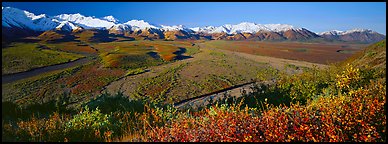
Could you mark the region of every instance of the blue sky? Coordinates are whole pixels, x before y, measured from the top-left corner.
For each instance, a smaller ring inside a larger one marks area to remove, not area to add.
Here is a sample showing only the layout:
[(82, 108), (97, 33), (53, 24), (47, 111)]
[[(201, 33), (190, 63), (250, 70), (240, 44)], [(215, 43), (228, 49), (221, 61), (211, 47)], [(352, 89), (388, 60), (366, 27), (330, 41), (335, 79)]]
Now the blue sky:
[(51, 16), (67, 13), (67, 14), (78, 13), (89, 16), (101, 17), (111, 15), (123, 22), (135, 19), (141, 19), (154, 24), (173, 25), (183, 24), (188, 27), (200, 27), (209, 25), (218, 26), (225, 24), (237, 24), (243, 22), (252, 22), (262, 24), (276, 23), (286, 24), (290, 24), (297, 27), (303, 27), (315, 32), (319, 32), (331, 30), (346, 30), (356, 28), (364, 28), (371, 29), (385, 35), (386, 31), (386, 2), (312, 2), (293, 2), (289, 3), (283, 2), (244, 2), (240, 3), (234, 2), (141, 2), (52, 2), (2, 2), (2, 6), (9, 6), (29, 11), (36, 14), (40, 14), (44, 13)]

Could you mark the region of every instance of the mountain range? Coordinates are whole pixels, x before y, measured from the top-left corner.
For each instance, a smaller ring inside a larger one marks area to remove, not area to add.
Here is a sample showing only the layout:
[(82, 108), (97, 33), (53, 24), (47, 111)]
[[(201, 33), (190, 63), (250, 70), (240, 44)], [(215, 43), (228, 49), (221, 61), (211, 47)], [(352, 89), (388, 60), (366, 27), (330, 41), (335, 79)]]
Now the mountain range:
[(88, 30), (101, 31), (105, 31), (112, 35), (146, 39), (157, 39), (172, 40), (185, 39), (196, 40), (200, 39), (215, 40), (258, 40), (281, 41), (287, 40), (294, 41), (301, 41), (319, 39), (331, 41), (344, 41), (370, 43), (376, 42), (385, 39), (385, 35), (383, 35), (368, 29), (356, 29), (345, 31), (340, 31), (336, 30), (319, 33), (315, 33), (305, 28), (301, 28), (286, 24), (258, 24), (250, 22), (243, 22), (235, 25), (227, 24), (220, 26), (212, 26), (188, 28), (182, 25), (168, 26), (151, 24), (143, 20), (132, 20), (122, 23), (112, 16), (108, 16), (100, 18), (90, 16), (86, 16), (79, 14), (63, 14), (55, 16), (48, 16), (45, 14), (36, 15), (30, 12), (10, 7), (2, 7), (2, 40), (5, 41), (31, 36), (45, 35), (47, 31), (64, 34), (69, 34)]

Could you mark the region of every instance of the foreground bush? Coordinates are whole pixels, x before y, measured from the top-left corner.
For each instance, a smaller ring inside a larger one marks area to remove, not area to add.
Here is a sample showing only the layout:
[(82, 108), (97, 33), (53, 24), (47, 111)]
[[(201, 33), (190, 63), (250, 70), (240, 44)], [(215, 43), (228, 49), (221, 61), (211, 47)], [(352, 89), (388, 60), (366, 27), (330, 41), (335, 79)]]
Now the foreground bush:
[(44, 118), (40, 119), (33, 117), (30, 120), (17, 122), (16, 125), (16, 129), (13, 129), (11, 124), (6, 124), (3, 129), (3, 133), (7, 134), (6, 138), (13, 137), (12, 141), (103, 141), (112, 139), (115, 133), (119, 133), (121, 124), (117, 121), (110, 115), (102, 114), (99, 109), (93, 110), (91, 111), (87, 108), (78, 114), (71, 117), (68, 115), (62, 115), (55, 113), (48, 118)]
[[(323, 71), (313, 71), (298, 75), (280, 77), (280, 82), (269, 88), (266, 93), (259, 95), (266, 102), (259, 107), (251, 108), (246, 107), (241, 109), (240, 106), (248, 102), (242, 99), (240, 105), (230, 105), (224, 104), (220, 106), (213, 106), (202, 111), (195, 113), (193, 117), (184, 117), (175, 119), (163, 126), (150, 130), (148, 140), (153, 141), (243, 141), (263, 142), (298, 141), (307, 142), (311, 141), (316, 142), (381, 142), (386, 141), (386, 113), (385, 108), (386, 86), (385, 69), (381, 69), (375, 70), (354, 68), (351, 64), (340, 69), (328, 70), (322, 72), (337, 71), (333, 73), (320, 73)], [(288, 104), (277, 103), (267, 95), (271, 96), (274, 94), (280, 94), (286, 97), (297, 99), (296, 102)], [(330, 78), (323, 78), (322, 75), (330, 75)], [(259, 100), (259, 97), (249, 100)], [(287, 82), (285, 79), (292, 80)], [(321, 82), (325, 82), (323, 86)], [(281, 91), (276, 93), (273, 91)], [(252, 105), (252, 101), (248, 104)], [(275, 102), (275, 107), (272, 102)]]
[(386, 133), (385, 88), (385, 79), (373, 82), (364, 89), (353, 90), (345, 95), (339, 96), (334, 96), (320, 97), (304, 106), (299, 104), (293, 104), (289, 107), (285, 106), (274, 107), (261, 113), (257, 111), (247, 108), (241, 109), (237, 106), (229, 106), (223, 105), (219, 107), (212, 107), (203, 111), (199, 117), (188, 117), (184, 119), (176, 119), (172, 122), (163, 126), (150, 131), (149, 136), (149, 141), (248, 141), (258, 142), (297, 141), (309, 142), (307, 141), (321, 142), (325, 141), (332, 142), (356, 141), (359, 142), (381, 142), (386, 140), (385, 131)]
[[(51, 113), (46, 117), (42, 116), (38, 117), (34, 116), (34, 112), (30, 118), (30, 112), (26, 113), (18, 111), (28, 111), (34, 109), (20, 109), (17, 105), (8, 102), (4, 103), (8, 108), (12, 108), (10, 112), (3, 111), (3, 116), (9, 117), (7, 119), (3, 119), (2, 123), (3, 125), (2, 134), (3, 141), (30, 142), (41, 142), (86, 141), (97, 142), (118, 140), (129, 135), (137, 135), (131, 140), (144, 141), (144, 136), (151, 127), (161, 126), (170, 120), (177, 118), (179, 114), (177, 110), (168, 105), (163, 107), (153, 103), (148, 103), (142, 100), (131, 100), (120, 93), (113, 95), (105, 93), (99, 97), (83, 104), (83, 108), (77, 113), (59, 113), (62, 112), (67, 112), (62, 110)], [(15, 111), (17, 114), (11, 114)], [(50, 102), (50, 104), (56, 102)]]

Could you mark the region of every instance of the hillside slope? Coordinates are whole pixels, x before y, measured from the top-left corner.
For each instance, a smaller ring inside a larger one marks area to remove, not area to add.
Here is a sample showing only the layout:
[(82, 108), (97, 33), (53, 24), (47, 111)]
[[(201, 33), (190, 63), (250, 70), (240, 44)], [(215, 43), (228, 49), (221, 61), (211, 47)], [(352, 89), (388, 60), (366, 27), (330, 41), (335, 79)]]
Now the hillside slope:
[(354, 64), (356, 66), (361, 67), (365, 67), (368, 65), (369, 67), (376, 68), (386, 68), (386, 40), (381, 40), (383, 41), (378, 42), (367, 47), (363, 50), (358, 52), (351, 57), (345, 61), (344, 60), (343, 64), (350, 63)]

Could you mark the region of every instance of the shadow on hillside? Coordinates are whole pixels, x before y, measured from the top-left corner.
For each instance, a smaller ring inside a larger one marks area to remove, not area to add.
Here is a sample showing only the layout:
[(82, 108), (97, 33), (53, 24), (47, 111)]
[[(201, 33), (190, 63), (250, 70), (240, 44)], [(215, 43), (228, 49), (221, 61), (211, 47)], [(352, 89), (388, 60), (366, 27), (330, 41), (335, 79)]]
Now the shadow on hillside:
[(89, 40), (92, 42), (97, 42), (95, 43), (102, 42), (112, 42), (116, 40), (118, 39), (112, 38), (110, 37), (115, 36), (108, 33), (110, 32), (106, 31), (97, 31)]
[[(182, 55), (187, 52), (186, 48), (179, 47), (179, 50), (173, 53), (174, 54), (176, 55), (175, 60), (182, 60), (192, 58), (194, 57)], [(161, 58), (159, 54), (156, 52), (148, 52), (147, 54), (153, 58), (155, 59), (159, 59)]]
[(156, 59), (160, 59), (160, 57), (158, 53), (156, 52), (147, 52), (149, 53), (145, 53), (147, 54), (153, 58)]
[(136, 39), (132, 37), (122, 36), (118, 36), (126, 39), (116, 40), (116, 42), (120, 42), (133, 41)]
[(25, 120), (29, 119), (33, 116), (36, 118), (48, 117), (49, 116), (56, 112), (63, 114), (73, 114), (77, 112), (73, 109), (70, 109), (66, 108), (68, 98), (61, 96), (56, 100), (52, 100), (48, 102), (42, 104), (38, 103), (33, 104), (26, 107), (22, 107), (15, 103), (7, 101), (3, 102), (2, 103), (2, 119), (5, 120), (16, 120), (20, 119)]
[(179, 51), (174, 52), (173, 54), (174, 54), (178, 55), (174, 58), (177, 60), (182, 60), (192, 58), (194, 57), (182, 55), (183, 54), (187, 51), (186, 48), (179, 47)]
[[(79, 111), (75, 110), (77, 109), (67, 108), (67, 105), (70, 104), (66, 96), (59, 96), (56, 100), (52, 100), (48, 102), (41, 104), (38, 103), (29, 105), (27, 107), (23, 107), (13, 102), (6, 101), (2, 103), (2, 117), (3, 121), (8, 121), (27, 120), (32, 117), (39, 118), (46, 118), (53, 114), (54, 112), (58, 112), (60, 114), (75, 114)], [(144, 100), (132, 100), (125, 96), (120, 92), (116, 93), (118, 94), (113, 95), (106, 93), (102, 94), (99, 98), (93, 99), (86, 103), (81, 106), (83, 107), (88, 106), (91, 110), (95, 110), (98, 106), (98, 108), (102, 113), (109, 114), (112, 112), (119, 112), (117, 111), (125, 112), (129, 112), (133, 113), (136, 112), (141, 113), (144, 111), (144, 107), (146, 103)]]
[(119, 112), (117, 111), (124, 112), (129, 112), (133, 113), (135, 112), (140, 113), (144, 112), (145, 102), (146, 101), (140, 100), (132, 100), (127, 97), (124, 96), (122, 92), (119, 92), (114, 95), (108, 94), (109, 93), (104, 93), (99, 97), (90, 101), (83, 105), (83, 107), (87, 106), (93, 110), (97, 108), (98, 107), (101, 112), (107, 114), (109, 114), (113, 112)]
[(264, 109), (266, 108), (265, 103), (271, 104), (271, 105), (275, 106), (284, 105), (289, 106), (292, 101), (291, 97), (287, 97), (287, 92), (286, 92), (267, 84), (260, 84), (256, 83), (253, 87), (250, 88), (254, 91), (251, 93), (243, 93), (246, 91), (242, 91), (242, 96), (238, 98), (232, 97), (228, 94), (224, 95), (225, 96), (221, 99), (216, 101), (213, 101), (213, 99), (209, 99), (208, 104), (203, 106), (201, 106), (197, 109), (194, 111), (199, 111), (205, 108), (208, 108), (212, 106), (216, 103), (221, 104), (237, 104), (241, 103), (242, 105), (240, 106), (247, 106), (250, 108), (256, 108), (260, 110)]
[(38, 50), (50, 50), (50, 48), (45, 45), (39, 45), (35, 47), (38, 48), (40, 49)]
[(46, 42), (51, 43), (58, 43), (67, 42), (71, 42), (75, 41), (76, 42), (80, 42), (80, 40), (76, 40), (76, 38), (79, 38), (73, 35), (69, 35), (67, 34), (65, 35), (63, 36), (65, 37), (58, 39), (49, 40)]

